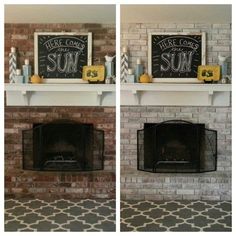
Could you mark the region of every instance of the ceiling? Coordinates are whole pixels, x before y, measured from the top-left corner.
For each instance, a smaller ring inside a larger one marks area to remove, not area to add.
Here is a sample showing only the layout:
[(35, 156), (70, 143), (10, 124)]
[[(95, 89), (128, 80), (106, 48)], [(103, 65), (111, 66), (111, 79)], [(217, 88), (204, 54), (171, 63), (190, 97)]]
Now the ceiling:
[(121, 23), (148, 23), (152, 22), (159, 23), (231, 23), (231, 5), (189, 5), (181, 4), (175, 5), (121, 5)]
[(60, 5), (5, 5), (5, 23), (115, 23), (115, 11), (116, 13), (115, 5)]
[[(82, 5), (76, 4), (71, 5), (57, 4), (42, 5), (34, 4), (35, 5), (14, 4), (12, 5), (5, 5), (5, 23), (115, 23), (115, 5)], [(191, 23), (227, 23), (231, 22), (231, 5), (192, 5), (181, 4), (175, 5), (171, 4), (167, 5), (163, 4), (155, 5), (121, 5), (121, 23), (147, 23), (151, 22), (166, 23)]]

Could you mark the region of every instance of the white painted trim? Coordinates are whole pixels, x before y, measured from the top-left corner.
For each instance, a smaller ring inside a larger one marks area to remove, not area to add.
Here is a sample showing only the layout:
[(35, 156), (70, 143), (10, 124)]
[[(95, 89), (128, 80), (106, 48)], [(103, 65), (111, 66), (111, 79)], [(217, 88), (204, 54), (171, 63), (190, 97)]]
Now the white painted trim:
[[(152, 55), (152, 45), (151, 40), (153, 33), (149, 33), (148, 36), (148, 74), (151, 75), (152, 75), (152, 57), (151, 59)], [(154, 78), (153, 79), (154, 81)]]
[(90, 32), (87, 33), (88, 37), (88, 64), (87, 62), (88, 66), (92, 65), (92, 33)]
[(116, 89), (115, 84), (51, 84), (11, 84), (7, 83), (5, 86), (6, 96), (6, 100), (7, 106), (115, 106), (115, 93)]
[(166, 83), (123, 83), (125, 84), (121, 84), (121, 91), (131, 91), (133, 94), (135, 90), (136, 91), (184, 91), (191, 92), (198, 91), (231, 91), (231, 84), (182, 84), (174, 83), (170, 84)]
[(125, 84), (121, 84), (121, 105), (128, 106), (147, 105), (172, 106), (230, 106), (231, 84), (196, 84), (164, 83), (148, 83), (144, 84), (134, 83), (127, 83)]
[[(152, 35), (201, 35), (202, 37), (202, 45), (201, 43), (202, 51), (202, 56), (201, 61), (202, 59), (202, 65), (205, 65), (206, 63), (206, 33), (204, 32), (155, 32), (157, 33), (153, 32), (148, 34), (148, 72), (151, 76), (152, 74), (152, 61), (151, 57), (152, 53), (152, 40), (151, 42)], [(159, 83), (202, 83), (196, 78), (153, 78), (153, 82), (156, 83), (156, 82)]]
[(96, 92), (103, 91), (110, 92), (114, 92), (115, 90), (115, 84), (14, 84), (6, 83), (5, 86), (5, 91), (53, 91), (65, 91), (69, 92), (74, 91), (80, 92), (81, 91)]
[(201, 32), (202, 36), (202, 65), (205, 65), (206, 63), (206, 33), (205, 32)]

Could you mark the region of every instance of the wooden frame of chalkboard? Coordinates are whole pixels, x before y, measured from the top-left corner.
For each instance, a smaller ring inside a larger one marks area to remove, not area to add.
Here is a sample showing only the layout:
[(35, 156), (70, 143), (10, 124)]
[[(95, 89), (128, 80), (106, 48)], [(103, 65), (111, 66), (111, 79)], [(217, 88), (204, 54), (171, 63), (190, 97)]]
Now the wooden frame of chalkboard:
[(34, 34), (34, 59), (35, 71), (34, 73), (44, 77), (44, 82), (47, 83), (87, 83), (82, 80), (82, 74), (83, 66), (92, 64), (92, 32), (85, 33), (69, 32), (38, 32)]
[(206, 37), (205, 32), (198, 33), (180, 32), (159, 32), (157, 33), (149, 33), (148, 38), (148, 73), (153, 76), (153, 82), (182, 83), (197, 83), (202, 82), (197, 79), (198, 65), (205, 65), (206, 61), (205, 57), (206, 53)]

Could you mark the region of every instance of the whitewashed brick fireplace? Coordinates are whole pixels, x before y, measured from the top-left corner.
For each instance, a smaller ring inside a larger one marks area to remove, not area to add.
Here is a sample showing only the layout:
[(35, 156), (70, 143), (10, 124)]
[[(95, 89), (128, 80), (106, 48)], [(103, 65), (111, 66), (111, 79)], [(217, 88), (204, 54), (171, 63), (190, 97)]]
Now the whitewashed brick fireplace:
[[(121, 196), (125, 199), (141, 199), (164, 200), (184, 199), (193, 200), (197, 199), (214, 200), (231, 200), (231, 107), (202, 107), (198, 106), (194, 107), (172, 106), (123, 106), (121, 109)], [(137, 130), (143, 128), (143, 124), (147, 122), (156, 123), (170, 119), (181, 119), (191, 121), (197, 123), (205, 123), (207, 127), (218, 131), (218, 152), (217, 171), (206, 173), (177, 173), (149, 173), (137, 170)]]
[[(188, 200), (231, 200), (231, 106), (230, 97), (231, 85), (215, 84), (150, 84), (146, 85), (134, 84), (122, 84), (121, 89), (121, 199), (154, 200), (179, 200), (183, 199)], [(217, 170), (212, 172), (204, 173), (150, 173), (137, 170), (137, 130), (144, 129), (144, 123), (159, 123), (168, 120), (184, 120), (195, 123), (204, 123), (206, 127), (217, 131)], [(135, 23), (127, 23), (122, 25), (121, 30), (121, 46), (127, 46), (129, 49), (131, 67), (135, 67), (136, 59), (140, 57), (147, 69), (148, 43), (148, 33), (153, 32), (206, 32), (206, 64), (217, 64), (219, 53), (229, 57), (229, 68), (231, 68), (231, 24), (205, 24), (199, 23), (177, 24), (173, 23), (169, 24), (163, 24), (153, 23), (149, 24)]]

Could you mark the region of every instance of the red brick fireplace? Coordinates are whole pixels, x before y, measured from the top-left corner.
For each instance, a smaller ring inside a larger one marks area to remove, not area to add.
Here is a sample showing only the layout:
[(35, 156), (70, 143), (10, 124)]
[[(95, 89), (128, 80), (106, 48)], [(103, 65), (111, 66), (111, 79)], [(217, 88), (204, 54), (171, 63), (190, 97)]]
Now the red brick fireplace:
[[(57, 104), (61, 106), (33, 106), (5, 106), (5, 192), (6, 196), (16, 197), (63, 198), (115, 198), (115, 107), (108, 106), (92, 105), (87, 106), (73, 105), (73, 106)], [(62, 119), (87, 124), (93, 124), (95, 129), (99, 129), (104, 131), (104, 170), (96, 171), (71, 171), (37, 171), (23, 170), (22, 163), (23, 158), (22, 149), (22, 131), (33, 128), (34, 124), (51, 122)], [(5, 83), (8, 83), (8, 55), (12, 46), (17, 48), (19, 68), (23, 65), (25, 58), (29, 58), (30, 63), (34, 72), (34, 32), (92, 32), (93, 36), (92, 51), (92, 64), (103, 64), (105, 60), (104, 57), (106, 54), (115, 55), (115, 24), (80, 24), (76, 23), (70, 24), (13, 24), (7, 23), (5, 26)], [(66, 92), (70, 95), (70, 90)], [(97, 85), (90, 85), (95, 87)], [(75, 93), (81, 93), (76, 91)]]
[[(42, 197), (87, 198), (114, 198), (115, 194), (115, 108), (111, 107), (39, 107), (35, 108), (23, 107), (6, 107), (5, 110), (5, 192), (7, 196), (19, 197)], [(26, 129), (32, 128), (34, 123), (47, 123), (59, 119), (68, 119), (82, 123), (92, 123), (96, 129), (100, 129), (104, 131), (104, 170), (100, 171), (84, 172), (63, 172), (35, 171), (23, 170), (22, 165), (22, 131)]]

